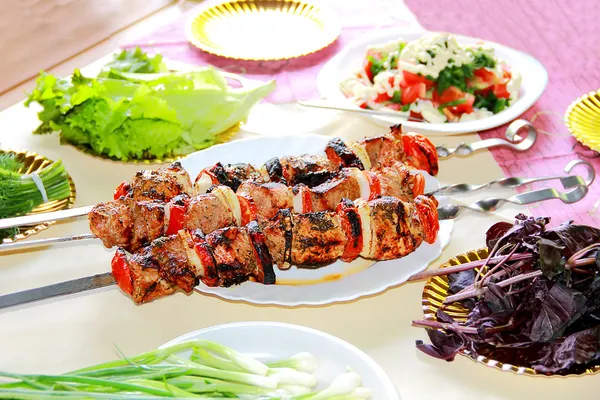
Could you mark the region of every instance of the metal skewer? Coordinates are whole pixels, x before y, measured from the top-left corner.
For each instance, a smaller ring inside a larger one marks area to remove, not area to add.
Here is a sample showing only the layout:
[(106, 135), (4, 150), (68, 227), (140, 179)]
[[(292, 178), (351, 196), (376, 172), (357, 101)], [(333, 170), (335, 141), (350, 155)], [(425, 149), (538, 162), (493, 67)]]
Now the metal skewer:
[(51, 212), (28, 215), (24, 216), (10, 218), (0, 219), (0, 229), (20, 226), (35, 225), (46, 222), (55, 221), (74, 218), (86, 215), (91, 211), (94, 206), (93, 205)]
[[(429, 195), (435, 194), (448, 196), (465, 194), (488, 188), (516, 188), (528, 184), (545, 181), (554, 180), (561, 180), (564, 188), (571, 188), (572, 180), (573, 176), (552, 176), (533, 178), (527, 178), (509, 177), (493, 181), (479, 185), (463, 183), (444, 186), (434, 191), (427, 193)], [(565, 166), (564, 171), (569, 174), (577, 165), (584, 165), (587, 171), (587, 175), (584, 181), (588, 187), (595, 181), (595, 171), (593, 167), (589, 162), (582, 160), (572, 160)]]

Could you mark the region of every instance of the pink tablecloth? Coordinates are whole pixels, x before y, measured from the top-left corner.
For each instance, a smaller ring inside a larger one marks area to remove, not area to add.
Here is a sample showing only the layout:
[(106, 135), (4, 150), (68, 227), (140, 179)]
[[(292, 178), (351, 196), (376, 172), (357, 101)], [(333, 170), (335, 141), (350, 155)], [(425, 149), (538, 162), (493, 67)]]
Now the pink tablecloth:
[[(277, 89), (267, 100), (273, 102), (283, 102), (318, 97), (314, 81), (321, 67), (346, 44), (363, 33), (377, 28), (404, 27), (419, 27), (419, 23), (429, 30), (446, 31), (495, 41), (531, 54), (545, 65), (549, 73), (549, 86), (537, 104), (524, 115), (537, 126), (541, 134), (534, 148), (525, 153), (516, 153), (506, 150), (492, 150), (494, 157), (507, 175), (532, 177), (553, 174), (560, 175), (567, 162), (575, 158), (590, 160), (600, 173), (600, 156), (577, 143), (568, 133), (562, 121), (565, 108), (580, 95), (600, 87), (600, 44), (595, 25), (600, 18), (600, 5), (593, 1), (581, 1), (565, 3), (542, 0), (516, 1), (466, 0), (462, 1), (436, 0), (405, 0), (408, 6), (416, 16), (418, 23), (399, 0), (380, 0), (367, 2), (363, 0), (329, 0), (331, 5), (339, 15), (343, 29), (339, 39), (325, 50), (302, 58), (278, 62), (241, 62), (205, 54), (188, 44), (184, 36), (183, 19), (177, 20), (128, 46), (139, 45), (148, 50), (157, 51), (169, 58), (199, 65), (209, 64), (254, 78), (264, 80), (273, 78), (277, 80)], [(579, 223), (600, 225), (600, 185), (594, 182), (587, 197), (581, 202), (568, 206), (556, 201), (535, 205), (530, 208), (534, 215), (550, 215), (555, 222), (572, 219)], [(504, 126), (481, 134), (483, 138), (503, 136)], [(546, 186), (541, 183), (534, 188)]]

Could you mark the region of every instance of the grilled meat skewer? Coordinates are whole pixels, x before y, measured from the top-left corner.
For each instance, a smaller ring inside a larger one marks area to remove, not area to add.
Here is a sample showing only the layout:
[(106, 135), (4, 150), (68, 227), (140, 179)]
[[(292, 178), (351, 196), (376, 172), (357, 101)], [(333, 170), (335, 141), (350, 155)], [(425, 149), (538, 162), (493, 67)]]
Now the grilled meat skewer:
[(218, 163), (212, 167), (204, 169), (195, 180), (195, 188), (179, 162), (175, 162), (169, 167), (151, 171), (139, 171), (130, 182), (124, 182), (115, 189), (114, 198), (131, 197), (136, 200), (157, 200), (168, 201), (179, 194), (202, 194), (213, 184), (227, 185), (235, 191), (243, 183), (249, 181), (260, 183), (277, 182), (292, 186), (296, 184), (303, 184), (309, 187), (317, 186), (339, 176), (340, 169), (351, 167), (369, 171), (392, 166), (397, 162), (404, 163), (409, 167), (424, 170), (433, 175), (437, 174), (438, 168), (437, 154), (434, 146), (426, 137), (412, 133), (402, 133), (399, 126), (391, 127), (391, 133), (346, 143), (338, 138), (331, 139), (325, 150), (327, 157), (313, 155), (273, 158), (260, 168), (244, 163), (228, 165)]
[(106, 247), (119, 246), (132, 251), (167, 233), (176, 233), (180, 228), (193, 229), (200, 229), (205, 233), (209, 233), (219, 228), (230, 226), (242, 226), (255, 219), (270, 219), (281, 209), (291, 209), (298, 213), (334, 210), (343, 198), (354, 200), (360, 198), (368, 200), (381, 196), (393, 196), (405, 201), (411, 201), (415, 196), (423, 193), (425, 185), (423, 175), (413, 175), (405, 164), (397, 163), (390, 167), (386, 167), (376, 171), (362, 171), (356, 168), (343, 168), (338, 178), (312, 188), (304, 185), (297, 185), (292, 188), (281, 183), (268, 183), (262, 184), (250, 181), (239, 185), (236, 195), (227, 186), (213, 186), (210, 193), (193, 197), (182, 195), (175, 196), (169, 203), (156, 200), (136, 202), (131, 198), (121, 196), (115, 201), (97, 204), (89, 214), (90, 228), (93, 233), (102, 240)]
[(331, 139), (325, 149), (326, 157), (311, 155), (275, 158), (269, 160), (260, 168), (244, 163), (225, 165), (219, 163), (200, 172), (195, 181), (197, 186), (201, 188), (206, 188), (213, 184), (219, 184), (229, 186), (235, 191), (243, 182), (252, 181), (264, 183), (269, 182), (281, 182), (291, 186), (298, 184), (303, 184), (311, 187), (319, 185), (335, 177), (340, 168), (352, 167), (367, 171), (391, 166), (398, 162), (406, 163), (409, 167), (427, 171), (430, 175), (436, 175), (438, 171), (438, 161), (436, 148), (426, 137), (413, 133), (402, 133), (400, 125), (392, 126), (389, 134), (359, 140), (346, 143), (340, 138)]
[(353, 202), (343, 198), (336, 211), (325, 211), (302, 214), (293, 213), (288, 209), (280, 210), (272, 219), (250, 222), (247, 226), (221, 228), (205, 236), (199, 231), (183, 229), (172, 235), (159, 238), (130, 256), (121, 249), (117, 250), (112, 263), (112, 271), (119, 286), (137, 303), (143, 303), (170, 294), (179, 289), (189, 293), (199, 281), (209, 286), (231, 286), (251, 279), (264, 284), (273, 284), (276, 280), (273, 265), (286, 269), (291, 264), (313, 268), (329, 264), (340, 258), (346, 261), (351, 261), (359, 256), (376, 260), (386, 260), (405, 256), (413, 251), (424, 241), (431, 243), (435, 240), (439, 228), (435, 201), (420, 195), (413, 203), (407, 203), (392, 197), (383, 197), (367, 202), (361, 199)]

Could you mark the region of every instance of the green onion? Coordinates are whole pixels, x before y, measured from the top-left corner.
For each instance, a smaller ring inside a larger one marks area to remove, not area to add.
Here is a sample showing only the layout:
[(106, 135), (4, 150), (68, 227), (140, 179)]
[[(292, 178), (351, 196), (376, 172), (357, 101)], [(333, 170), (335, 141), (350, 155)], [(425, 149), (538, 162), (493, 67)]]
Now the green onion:
[(266, 364), (217, 343), (204, 340), (193, 340), (165, 348), (81, 369), (62, 375), (0, 373), (0, 378), (9, 378), (8, 382), (0, 383), (0, 399), (13, 399), (32, 400), (62, 398), (80, 400), (97, 399), (122, 400), (135, 399), (140, 400), (166, 398), (173, 399), (188, 399), (193, 398), (210, 399), (239, 398), (261, 400), (315, 400), (328, 399), (349, 400), (370, 398), (370, 391), (361, 387), (361, 378), (351, 371), (335, 379), (327, 389), (314, 392), (317, 382), (313, 374), (319, 366), (316, 357), (308, 353), (299, 353), (286, 360), (274, 361)]
[[(44, 198), (31, 175), (22, 174), (18, 172), (23, 166), (23, 163), (19, 162), (14, 154), (0, 154), (0, 218), (12, 217), (27, 214), (36, 207), (45, 202)], [(61, 200), (70, 197), (70, 187), (67, 174), (61, 161), (59, 160), (40, 170), (37, 173), (45, 189), (48, 201)], [(17, 232), (16, 228), (8, 230), (0, 230), (0, 239), (14, 236)]]

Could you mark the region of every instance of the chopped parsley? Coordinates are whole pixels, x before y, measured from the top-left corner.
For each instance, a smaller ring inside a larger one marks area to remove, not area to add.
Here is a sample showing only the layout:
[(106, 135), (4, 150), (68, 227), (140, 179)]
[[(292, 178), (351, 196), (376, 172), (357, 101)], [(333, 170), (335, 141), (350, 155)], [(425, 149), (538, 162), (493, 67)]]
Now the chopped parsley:
[(377, 76), (378, 74), (386, 69), (384, 66), (385, 60), (386, 62), (385, 58), (381, 60), (379, 60), (372, 56), (369, 56), (368, 59), (371, 63), (370, 67), (370, 71), (373, 77)]
[(392, 98), (389, 100), (394, 103), (401, 104), (401, 100), (402, 94), (401, 89), (399, 90), (394, 91)]
[(476, 94), (476, 98), (474, 103), (474, 107), (479, 108), (484, 108), (494, 113), (495, 114), (500, 112), (509, 106), (509, 99), (502, 98), (498, 98), (491, 90), (486, 95)]
[(402, 108), (402, 111), (405, 112), (406, 112), (410, 110), (410, 104), (406, 104), (408, 105), (404, 105)]
[(436, 80), (438, 93), (440, 94), (453, 85), (464, 92), (471, 91), (467, 86), (467, 79), (472, 78), (474, 69), (470, 64), (459, 66), (451, 65), (443, 69)]

